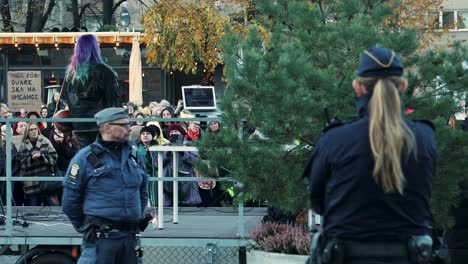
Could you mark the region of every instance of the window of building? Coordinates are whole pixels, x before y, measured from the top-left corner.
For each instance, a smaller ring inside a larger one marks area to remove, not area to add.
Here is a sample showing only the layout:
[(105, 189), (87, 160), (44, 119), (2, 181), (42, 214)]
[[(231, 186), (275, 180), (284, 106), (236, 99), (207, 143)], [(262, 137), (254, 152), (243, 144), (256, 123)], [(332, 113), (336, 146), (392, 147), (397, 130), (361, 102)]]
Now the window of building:
[(442, 17), (442, 28), (445, 29), (455, 29), (455, 12), (453, 11), (445, 11), (447, 12), (443, 12)]
[(468, 11), (458, 11), (457, 14), (457, 29), (468, 29)]

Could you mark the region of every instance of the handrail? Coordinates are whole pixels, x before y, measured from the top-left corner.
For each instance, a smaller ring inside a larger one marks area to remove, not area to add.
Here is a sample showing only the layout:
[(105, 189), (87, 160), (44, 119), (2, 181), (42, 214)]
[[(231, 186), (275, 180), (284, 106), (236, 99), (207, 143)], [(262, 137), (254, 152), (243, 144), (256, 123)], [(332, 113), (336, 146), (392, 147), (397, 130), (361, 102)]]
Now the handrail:
[[(64, 177), (34, 176), (25, 177), (12, 175), (12, 143), (13, 145), (12, 123), (21, 122), (59, 122), (63, 123), (70, 122), (96, 122), (96, 118), (0, 118), (0, 123), (4, 123), (7, 125), (6, 134), (6, 160), (5, 175), (4, 177), (0, 175), (0, 182), (5, 181), (6, 183), (6, 198), (7, 206), (5, 235), (12, 237), (13, 233), (13, 219), (12, 204), (13, 196), (12, 183), (20, 181), (62, 181)], [(156, 122), (169, 121), (219, 121), (220, 119), (216, 117), (175, 118), (154, 118), (129, 118), (130, 122), (142, 121), (145, 122), (158, 121)], [(164, 178), (163, 178), (149, 177), (149, 181), (155, 181), (159, 182), (174, 181), (236, 181), (235, 179), (228, 177), (215, 178), (205, 177)], [(238, 238), (245, 239), (244, 231), (243, 204), (239, 202), (238, 225)], [(163, 197), (158, 197), (158, 199), (163, 199)]]

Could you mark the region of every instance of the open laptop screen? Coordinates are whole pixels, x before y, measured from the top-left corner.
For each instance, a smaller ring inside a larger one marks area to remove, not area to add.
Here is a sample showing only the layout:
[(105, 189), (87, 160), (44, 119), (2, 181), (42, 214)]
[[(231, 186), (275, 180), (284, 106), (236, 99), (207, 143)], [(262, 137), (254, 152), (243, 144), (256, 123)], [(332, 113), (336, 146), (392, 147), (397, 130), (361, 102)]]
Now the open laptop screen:
[(184, 106), (185, 109), (190, 110), (216, 110), (216, 100), (214, 87), (210, 86), (182, 86), (182, 91)]

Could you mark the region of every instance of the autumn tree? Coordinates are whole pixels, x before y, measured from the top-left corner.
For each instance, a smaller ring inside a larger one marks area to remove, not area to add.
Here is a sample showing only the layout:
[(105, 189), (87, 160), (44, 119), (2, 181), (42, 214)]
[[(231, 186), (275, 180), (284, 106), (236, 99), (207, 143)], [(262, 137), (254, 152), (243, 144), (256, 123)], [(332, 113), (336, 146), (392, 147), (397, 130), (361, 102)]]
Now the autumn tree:
[(394, 0), (387, 4), (395, 6), (394, 12), (388, 15), (385, 24), (393, 27), (406, 29), (411, 28), (417, 31), (417, 37), (421, 44), (419, 48), (423, 49), (427, 48), (442, 36), (448, 30), (442, 30), (439, 26), (438, 14), (443, 1), (444, 0)]
[(198, 68), (198, 64), (203, 63), (203, 73), (213, 73), (217, 65), (222, 63), (220, 41), (223, 34), (223, 27), (226, 22), (226, 18), (219, 14), (212, 4), (206, 2), (175, 0), (163, 0), (150, 7), (144, 16), (144, 27), (146, 35), (147, 50), (146, 54), (148, 63), (157, 64), (164, 69), (171, 71), (178, 70), (187, 73), (195, 73)]

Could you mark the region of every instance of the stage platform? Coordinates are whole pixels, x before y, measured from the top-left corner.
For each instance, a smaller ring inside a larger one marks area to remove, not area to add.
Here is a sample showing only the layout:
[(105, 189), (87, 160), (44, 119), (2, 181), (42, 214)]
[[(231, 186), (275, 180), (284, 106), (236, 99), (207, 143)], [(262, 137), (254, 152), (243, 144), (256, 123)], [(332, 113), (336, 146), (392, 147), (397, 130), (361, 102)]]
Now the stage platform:
[[(238, 219), (239, 209), (227, 207), (210, 207), (206, 208), (188, 207), (180, 207), (179, 212), (179, 224), (172, 223), (173, 208), (164, 208), (164, 228), (160, 231), (155, 224), (150, 224), (142, 236), (142, 244), (154, 246), (200, 246), (212, 243), (218, 246), (238, 246), (243, 245), (248, 241), (251, 231), (259, 225), (266, 212), (266, 208), (243, 208), (243, 235), (239, 234)], [(0, 226), (0, 244), (57, 245), (80, 245), (82, 235), (76, 232), (59, 207), (13, 207), (14, 230), (11, 235), (6, 233), (4, 225)], [(155, 208), (147, 208), (147, 212), (157, 215)]]

